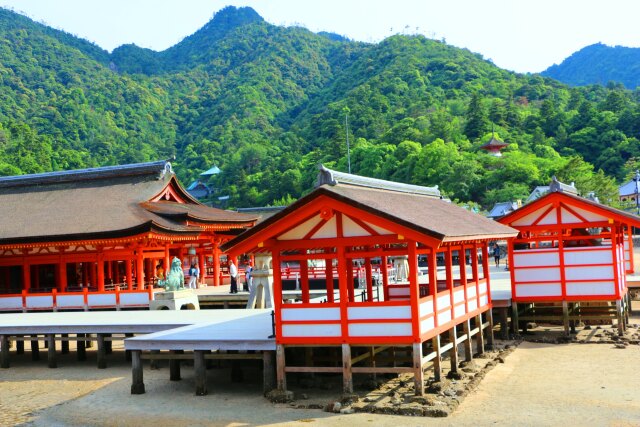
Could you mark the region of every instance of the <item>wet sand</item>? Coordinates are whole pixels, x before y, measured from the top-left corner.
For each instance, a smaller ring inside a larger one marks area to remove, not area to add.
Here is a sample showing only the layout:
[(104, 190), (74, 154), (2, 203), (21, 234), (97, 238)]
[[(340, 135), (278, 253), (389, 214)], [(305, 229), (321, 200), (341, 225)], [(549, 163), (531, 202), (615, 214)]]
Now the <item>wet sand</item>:
[(210, 395), (202, 397), (195, 397), (192, 369), (187, 365), (182, 368), (182, 382), (169, 382), (167, 364), (157, 370), (144, 369), (147, 394), (130, 396), (130, 366), (117, 346), (109, 357), (110, 367), (104, 371), (95, 367), (95, 353), (88, 351), (88, 361), (76, 362), (74, 353), (59, 356), (59, 369), (48, 369), (45, 360), (33, 362), (28, 354), (12, 357), (12, 368), (0, 371), (0, 425), (28, 424), (38, 426), (127, 426), (214, 425), (219, 426), (270, 425), (374, 425), (388, 426), (409, 425), (514, 425), (557, 426), (565, 425), (640, 426), (640, 346), (635, 344), (619, 350), (608, 344), (554, 344), (524, 343), (488, 373), (476, 391), (470, 394), (449, 418), (437, 419), (367, 414), (338, 415), (310, 409), (295, 409), (286, 404), (274, 405), (262, 397), (259, 369), (246, 369), (244, 383), (230, 382), (229, 368), (208, 370)]

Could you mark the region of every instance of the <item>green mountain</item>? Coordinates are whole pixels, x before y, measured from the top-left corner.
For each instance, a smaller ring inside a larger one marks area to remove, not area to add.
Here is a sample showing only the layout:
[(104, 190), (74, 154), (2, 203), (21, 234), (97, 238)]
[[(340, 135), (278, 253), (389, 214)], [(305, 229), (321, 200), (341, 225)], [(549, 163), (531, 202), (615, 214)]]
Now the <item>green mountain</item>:
[(541, 74), (574, 86), (596, 84), (605, 85), (611, 82), (622, 83), (626, 88), (634, 89), (640, 86), (640, 48), (632, 48), (620, 46), (613, 47), (598, 43), (586, 47), (574, 53), (558, 65), (554, 64)]
[[(618, 86), (574, 88), (538, 75), (522, 75), (500, 69), (477, 54), (420, 36), (393, 36), (377, 44), (354, 42), (333, 34), (316, 34), (298, 26), (285, 28), (269, 24), (250, 8), (226, 7), (201, 29), (165, 51), (157, 52), (132, 45), (119, 46), (111, 54), (87, 42), (5, 10), (0, 12), (0, 175), (143, 161), (173, 156), (176, 170), (185, 183), (215, 164), (223, 170), (210, 185), (219, 189), (218, 195), (230, 195), (233, 207), (285, 203), (311, 189), (318, 162), (347, 171), (346, 129), (348, 124), (351, 167), (353, 173), (419, 184), (438, 185), (444, 193), (455, 199), (489, 206), (492, 202), (525, 197), (533, 186), (547, 184), (554, 173), (561, 181), (575, 181), (581, 191), (596, 191), (601, 200), (615, 202), (616, 182), (635, 169), (640, 152), (640, 110), (636, 95)], [(479, 148), (492, 137), (492, 132), (510, 144), (500, 159), (489, 155)]]

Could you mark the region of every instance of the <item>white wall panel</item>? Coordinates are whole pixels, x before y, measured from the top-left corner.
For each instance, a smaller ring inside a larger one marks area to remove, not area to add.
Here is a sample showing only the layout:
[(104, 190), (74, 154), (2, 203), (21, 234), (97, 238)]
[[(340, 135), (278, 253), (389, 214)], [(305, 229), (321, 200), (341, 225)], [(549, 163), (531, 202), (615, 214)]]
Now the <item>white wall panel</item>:
[(421, 317), (427, 314), (433, 313), (433, 302), (434, 301), (431, 300), (420, 303), (419, 307), (419, 311), (420, 317)]
[(451, 314), (450, 310), (448, 310), (444, 312), (439, 314), (438, 317), (438, 323), (439, 325), (443, 325), (445, 323), (450, 321), (451, 319)]
[(364, 336), (368, 337), (381, 336), (412, 336), (412, 324), (408, 322), (406, 323), (353, 323), (349, 324), (349, 335), (353, 337), (360, 337)]
[(25, 304), (28, 309), (43, 308), (53, 308), (53, 296), (27, 296), (26, 299)]
[(481, 297), (480, 298), (480, 306), (482, 306), (487, 305), (489, 301), (488, 296), (483, 296)]
[(555, 266), (559, 265), (559, 253), (557, 249), (554, 249), (547, 252), (539, 252), (515, 251), (514, 254), (513, 265), (516, 267), (545, 266)]
[(61, 309), (74, 307), (72, 308), (83, 307), (84, 305), (84, 295), (57, 295), (56, 299), (56, 303), (57, 307)]
[(0, 310), (21, 310), (22, 308), (22, 299), (21, 295), (16, 297), (6, 297), (0, 298)]
[(572, 267), (565, 267), (565, 276), (566, 280), (580, 280), (601, 279), (605, 280), (609, 279), (613, 279), (614, 275), (613, 266), (576, 266)]
[(434, 322), (434, 318), (432, 317), (433, 318), (426, 319), (420, 322), (421, 333), (425, 333), (430, 331), (434, 329), (435, 327)]
[(89, 293), (87, 297), (87, 302), (89, 307), (96, 306), (116, 306), (116, 300), (115, 293), (105, 294), (93, 294)]
[(613, 281), (604, 281), (602, 282), (583, 282), (567, 283), (566, 287), (567, 291), (567, 295), (615, 295), (615, 285)]
[(146, 292), (141, 292), (139, 293), (120, 293), (120, 306), (124, 307), (125, 306), (134, 306), (149, 305), (149, 294)]
[(363, 307), (348, 307), (348, 320), (361, 319), (411, 319), (411, 307), (407, 305), (408, 306), (391, 306), (375, 307), (371, 306)]
[(477, 304), (477, 300), (475, 299), (470, 299), (468, 303), (469, 310), (470, 312), (478, 308)]
[(282, 333), (283, 337), (339, 337), (341, 334), (341, 324), (333, 324), (311, 325), (306, 324), (304, 325), (282, 325)]
[(310, 320), (340, 320), (340, 307), (329, 307), (327, 308), (282, 308), (281, 313), (281, 317), (283, 321)]
[(466, 308), (464, 304), (462, 304), (460, 305), (455, 307), (454, 310), (454, 316), (457, 318), (463, 316), (465, 313), (466, 315)]
[(450, 300), (450, 295), (446, 294), (448, 295), (443, 295), (437, 298), (437, 304), (438, 310), (442, 309), (451, 305)]
[(560, 296), (562, 293), (562, 291), (560, 283), (553, 283), (549, 284), (545, 283), (546, 284), (526, 284), (516, 285), (516, 297), (524, 297), (553, 296)]
[(560, 280), (560, 271), (559, 267), (551, 267), (549, 268), (542, 268), (520, 269), (515, 269), (514, 274), (516, 283), (526, 281), (526, 282), (539, 281), (553, 281)]
[(613, 260), (611, 248), (607, 247), (600, 250), (590, 250), (570, 249), (566, 249), (564, 255), (565, 265), (603, 264), (611, 264)]
[(462, 288), (455, 288), (454, 291), (454, 303), (458, 303), (459, 302), (464, 301), (464, 289)]

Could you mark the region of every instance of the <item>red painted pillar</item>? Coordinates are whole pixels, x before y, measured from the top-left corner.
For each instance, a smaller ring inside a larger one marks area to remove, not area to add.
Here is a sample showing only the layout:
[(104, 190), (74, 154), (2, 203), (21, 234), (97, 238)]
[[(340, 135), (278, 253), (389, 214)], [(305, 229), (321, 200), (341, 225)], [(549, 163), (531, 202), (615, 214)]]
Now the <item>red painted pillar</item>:
[(105, 277), (104, 254), (100, 253), (99, 252), (96, 264), (97, 275), (96, 280), (98, 291), (104, 292), (105, 288)]
[(273, 293), (276, 328), (276, 343), (282, 335), (281, 309), (282, 305), (282, 275), (281, 268), (280, 251), (278, 248), (274, 248), (272, 254), (273, 280)]
[(205, 283), (206, 271), (205, 257), (204, 250), (200, 250), (202, 251), (198, 254), (198, 260), (200, 272), (199, 283), (203, 284)]
[(381, 270), (383, 289), (383, 293), (385, 301), (389, 301), (388, 288), (389, 283), (388, 280), (388, 268), (387, 263), (388, 261), (387, 256), (381, 256), (381, 267), (380, 265)]
[(64, 292), (68, 286), (67, 279), (67, 265), (65, 261), (61, 260), (59, 264), (56, 265), (57, 273), (57, 288), (60, 292)]
[(438, 292), (437, 277), (437, 256), (436, 249), (432, 248), (430, 253), (428, 255), (428, 264), (429, 286), (430, 293), (433, 299), (434, 325), (435, 328), (439, 325), (438, 318), (437, 296)]
[(144, 289), (144, 260), (142, 250), (138, 249), (136, 260), (136, 276), (137, 288), (140, 290)]
[(221, 280), (220, 257), (220, 250), (218, 246), (218, 242), (214, 242), (213, 255), (213, 286), (221, 286)]
[(412, 315), (412, 326), (414, 342), (420, 343), (420, 326), (419, 303), (418, 263), (417, 246), (416, 241), (409, 240), (407, 242), (408, 258), (408, 277), (410, 292), (410, 300)]
[(25, 262), (23, 265), (23, 290), (29, 291), (31, 288), (31, 266), (29, 263)]
[(300, 262), (300, 283), (302, 295), (302, 303), (309, 303), (309, 277), (308, 264), (308, 260), (302, 259)]
[(335, 292), (334, 288), (333, 265), (333, 259), (325, 259), (325, 274), (326, 280), (327, 298), (327, 302), (332, 303), (334, 302), (334, 292)]
[(107, 261), (106, 264), (107, 269), (106, 276), (106, 280), (109, 280), (113, 282), (116, 282), (116, 280), (113, 280), (113, 274), (112, 261)]
[(165, 244), (164, 251), (164, 259), (163, 264), (164, 274), (165, 280), (171, 268), (171, 261), (169, 251), (169, 246)]
[(367, 294), (367, 300), (370, 302), (374, 301), (373, 300), (373, 293), (372, 278), (372, 274), (371, 259), (367, 257), (366, 259), (365, 257), (365, 274)]
[(130, 259), (126, 259), (125, 262), (125, 267), (126, 281), (128, 290), (133, 290), (133, 286), (132, 267), (132, 262), (134, 262)]

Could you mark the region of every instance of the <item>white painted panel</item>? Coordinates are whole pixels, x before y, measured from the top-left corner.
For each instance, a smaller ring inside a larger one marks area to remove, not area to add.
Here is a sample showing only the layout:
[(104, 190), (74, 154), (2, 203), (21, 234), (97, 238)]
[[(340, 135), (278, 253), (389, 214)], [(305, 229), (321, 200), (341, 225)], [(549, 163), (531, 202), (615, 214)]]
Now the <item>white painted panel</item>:
[(486, 282), (484, 282), (479, 284), (479, 293), (482, 294), (487, 292), (487, 286)]
[(562, 294), (561, 287), (560, 283), (552, 283), (550, 284), (522, 284), (516, 285), (516, 297), (541, 296), (559, 296)]
[(593, 222), (608, 221), (608, 218), (604, 216), (593, 213), (583, 209), (579, 208), (576, 206), (571, 206), (571, 209), (578, 214), (587, 220)]
[(599, 250), (581, 250), (569, 249), (565, 251), (565, 265), (573, 265), (596, 264), (612, 264), (613, 260), (611, 248)]
[(472, 311), (478, 308), (477, 304), (477, 300), (475, 299), (471, 300), (470, 299), (468, 303), (469, 311)]
[(348, 307), (348, 320), (361, 319), (411, 319), (411, 306), (406, 306), (373, 307), (372, 306), (364, 307)]
[(565, 276), (567, 280), (601, 279), (605, 280), (609, 279), (613, 279), (614, 275), (613, 266), (580, 266), (578, 267), (566, 267), (565, 272)]
[(67, 308), (71, 308), (71, 307), (75, 308), (84, 306), (84, 299), (83, 295), (57, 295), (56, 301), (57, 307), (62, 309)]
[(627, 250), (629, 249), (629, 243), (627, 239), (629, 238), (627, 237), (629, 236), (625, 235), (625, 239), (623, 245), (624, 245), (624, 249)]
[(349, 335), (353, 337), (368, 336), (366, 337), (383, 336), (412, 336), (412, 325), (409, 321), (405, 323), (353, 323), (349, 324)]
[(462, 316), (466, 313), (465, 311), (466, 309), (464, 304), (457, 306), (454, 309), (454, 316), (457, 318)]
[(23, 297), (20, 296), (16, 297), (10, 297), (0, 298), (0, 310), (21, 310), (22, 308), (22, 298)]
[(53, 296), (27, 296), (25, 302), (27, 309), (36, 308), (53, 308)]
[(489, 300), (488, 301), (488, 296), (484, 296), (480, 297), (480, 306), (482, 306), (487, 305)]
[(340, 320), (340, 307), (329, 307), (327, 308), (283, 308), (281, 311), (282, 320), (285, 321), (308, 320)]
[(531, 225), (536, 220), (550, 207), (550, 204), (546, 204), (548, 205), (543, 206), (539, 209), (519, 219), (511, 224), (513, 226), (527, 225)]
[(630, 270), (631, 269), (631, 265), (629, 261), (626, 261), (625, 264), (625, 268), (626, 270)]
[(431, 300), (420, 303), (419, 310), (420, 317), (421, 317), (428, 314), (433, 313), (433, 302), (434, 301)]
[(149, 294), (146, 292), (139, 292), (134, 293), (120, 293), (120, 307), (131, 306), (140, 306), (149, 304)]
[(392, 296), (407, 296), (407, 298), (410, 294), (410, 290), (408, 286), (406, 287), (393, 287), (389, 288), (389, 295)]
[(538, 225), (552, 225), (557, 224), (557, 214), (555, 209), (553, 209), (547, 213), (538, 223)]
[(565, 209), (563, 207), (561, 210), (561, 220), (563, 224), (581, 223), (582, 221), (573, 214)]
[(546, 252), (539, 252), (515, 251), (513, 263), (515, 267), (545, 266), (555, 266), (559, 265), (559, 253), (557, 249)]
[(458, 303), (459, 302), (464, 301), (464, 289), (462, 288), (458, 288), (454, 289), (454, 303)]
[(469, 284), (468, 288), (467, 289), (467, 297), (470, 298), (475, 297), (476, 295), (476, 289), (475, 285)]
[(434, 317), (421, 321), (420, 327), (421, 329), (421, 333), (425, 333), (430, 331), (434, 329), (435, 325), (434, 324)]
[(332, 324), (310, 325), (306, 324), (304, 325), (282, 325), (282, 333), (283, 337), (337, 337), (341, 336), (341, 324)]
[(448, 295), (443, 295), (437, 298), (437, 306), (439, 310), (450, 306), (450, 296)]
[(343, 215), (343, 234), (345, 237), (368, 236), (371, 234), (368, 232), (359, 225), (355, 223), (352, 219), (345, 215)]
[(566, 287), (567, 291), (567, 295), (611, 295), (615, 294), (615, 285), (613, 281), (608, 282), (604, 281), (602, 282), (585, 282), (567, 283)]
[(93, 294), (89, 293), (87, 298), (87, 302), (89, 307), (96, 306), (116, 306), (116, 300), (115, 293), (103, 294)]
[(515, 269), (514, 273), (516, 282), (521, 282), (525, 281), (529, 282), (534, 281), (547, 281), (560, 280), (560, 269), (557, 267), (552, 267), (548, 268), (542, 268), (520, 269)]
[(372, 223), (364, 222), (380, 235), (383, 235), (396, 234), (384, 228), (380, 227), (376, 225), (370, 224)]
[(450, 321), (451, 319), (451, 313), (448, 309), (448, 311), (440, 313), (438, 316), (438, 323), (439, 325), (443, 325), (445, 323)]
[(301, 239), (319, 223), (322, 219), (317, 215), (292, 229), (284, 233), (277, 238), (279, 240), (296, 240)]
[(337, 237), (337, 222), (336, 215), (335, 215), (327, 221), (311, 238), (313, 239), (328, 238), (333, 238)]

